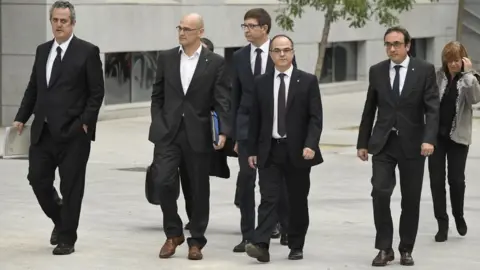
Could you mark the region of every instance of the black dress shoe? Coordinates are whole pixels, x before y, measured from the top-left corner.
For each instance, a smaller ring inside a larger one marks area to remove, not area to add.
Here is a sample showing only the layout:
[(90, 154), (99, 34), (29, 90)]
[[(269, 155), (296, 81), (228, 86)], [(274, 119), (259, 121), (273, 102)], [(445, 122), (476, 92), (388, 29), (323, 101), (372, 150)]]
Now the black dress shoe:
[(54, 227), (54, 229), (52, 231), (50, 240), (50, 244), (53, 245), (57, 245), (58, 243), (58, 231), (56, 227)]
[(438, 242), (444, 242), (448, 240), (448, 228), (440, 228), (435, 236), (435, 241)]
[(243, 240), (243, 241), (239, 243), (239, 244), (234, 247), (233, 252), (237, 253), (241, 253), (245, 252), (245, 247), (247, 243), (248, 245), (249, 241), (247, 240)]
[(280, 244), (284, 246), (288, 246), (288, 235), (286, 234), (281, 234), (280, 240)]
[(412, 257), (410, 252), (401, 252), (401, 255), (400, 264), (406, 266), (413, 266), (414, 264), (414, 262), (413, 257)]
[(458, 233), (462, 236), (465, 236), (467, 233), (467, 225), (464, 218), (462, 217), (458, 218), (455, 218), (456, 225)]
[(190, 230), (190, 222), (188, 222), (185, 226), (184, 230), (185, 229), (186, 230)]
[(372, 266), (386, 266), (388, 263), (389, 262), (394, 260), (394, 254), (393, 249), (388, 249), (390, 250), (380, 250), (379, 252), (372, 262)]
[(289, 254), (288, 257), (289, 260), (299, 260), (303, 259), (303, 251), (298, 249), (292, 249)]
[(248, 243), (245, 247), (247, 255), (253, 258), (257, 259), (257, 261), (262, 262), (269, 262), (270, 260), (270, 255), (268, 249), (265, 248), (260, 246), (261, 245), (257, 245), (250, 243)]
[(61, 243), (56, 246), (58, 247), (55, 247), (52, 253), (54, 254), (52, 255), (68, 255), (74, 252), (75, 251), (74, 246), (74, 245), (67, 244), (63, 243)]

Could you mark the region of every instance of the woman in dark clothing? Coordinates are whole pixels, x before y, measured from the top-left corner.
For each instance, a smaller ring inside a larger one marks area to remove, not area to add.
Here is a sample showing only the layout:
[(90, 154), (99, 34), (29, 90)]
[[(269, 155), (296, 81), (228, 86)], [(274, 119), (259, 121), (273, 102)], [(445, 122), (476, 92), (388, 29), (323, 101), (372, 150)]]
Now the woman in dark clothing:
[[(442, 68), (437, 71), (437, 82), (441, 100), (438, 138), (436, 148), (433, 154), (429, 157), (428, 164), (435, 217), (438, 223), (438, 231), (435, 237), (436, 242), (444, 242), (448, 239), (449, 219), (446, 208), (446, 196), (445, 181), (447, 177), (450, 190), (450, 199), (453, 215), (458, 233), (463, 237), (467, 232), (467, 225), (464, 218), (465, 171), (467, 157), (472, 135), (472, 106), (480, 101), (480, 74), (472, 69), (472, 64), (467, 55), (465, 47), (457, 41), (447, 43), (442, 52)], [(446, 162), (448, 165), (448, 174), (447, 172)]]

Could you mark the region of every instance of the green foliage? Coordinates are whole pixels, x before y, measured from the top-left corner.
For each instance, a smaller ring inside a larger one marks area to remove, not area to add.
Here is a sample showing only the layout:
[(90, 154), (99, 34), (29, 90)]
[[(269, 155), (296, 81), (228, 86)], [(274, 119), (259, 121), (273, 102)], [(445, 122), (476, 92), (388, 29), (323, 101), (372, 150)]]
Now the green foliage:
[[(306, 8), (314, 8), (315, 10), (324, 12), (326, 20), (331, 23), (341, 19), (345, 20), (349, 22), (349, 27), (357, 28), (361, 28), (369, 21), (374, 19), (382, 25), (391, 26), (398, 23), (397, 13), (401, 13), (410, 10), (415, 2), (415, 0), (279, 0), (284, 6), (278, 10), (279, 13), (276, 18), (277, 23), (283, 30), (293, 31), (295, 18), (301, 18)], [(435, 2), (439, 0), (429, 0)]]

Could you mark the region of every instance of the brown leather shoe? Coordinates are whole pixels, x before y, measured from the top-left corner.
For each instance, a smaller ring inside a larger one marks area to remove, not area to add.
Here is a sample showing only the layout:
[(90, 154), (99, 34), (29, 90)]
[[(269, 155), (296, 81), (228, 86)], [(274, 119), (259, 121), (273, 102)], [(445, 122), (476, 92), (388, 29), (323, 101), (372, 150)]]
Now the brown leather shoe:
[(159, 257), (162, 258), (169, 258), (175, 254), (176, 248), (178, 246), (182, 244), (185, 240), (185, 239), (184, 235), (182, 235), (178, 237), (168, 238), (165, 242), (160, 251)]
[(200, 249), (199, 248), (195, 246), (192, 246), (189, 248), (188, 259), (193, 260), (199, 260), (203, 259), (203, 256)]

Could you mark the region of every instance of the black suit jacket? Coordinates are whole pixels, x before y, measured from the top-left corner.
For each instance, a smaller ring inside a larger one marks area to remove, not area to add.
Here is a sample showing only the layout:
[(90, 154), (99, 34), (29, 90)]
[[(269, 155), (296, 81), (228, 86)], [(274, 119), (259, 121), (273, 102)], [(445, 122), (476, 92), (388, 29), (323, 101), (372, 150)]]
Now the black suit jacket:
[(47, 86), (46, 75), (46, 65), (54, 39), (38, 46), (29, 82), (15, 120), (25, 124), (33, 113), (35, 117), (32, 124), (31, 135), (31, 143), (36, 144), (39, 140), (46, 118), (53, 138), (59, 141), (67, 141), (73, 137), (84, 134), (83, 124), (88, 125), (88, 134), (93, 142), (95, 138), (96, 125), (100, 108), (103, 102), (104, 94), (104, 87), (103, 70), (98, 47), (88, 42), (73, 36), (66, 50), (61, 63), (61, 73), (58, 77), (51, 76), (50, 86)]
[(211, 111), (212, 105), (219, 118), (220, 133), (229, 136), (230, 132), (230, 90), (228, 78), (225, 69), (225, 62), (223, 57), (206, 49), (202, 48), (194, 74), (186, 94), (185, 95), (181, 84), (180, 63), (181, 57), (178, 47), (159, 53), (157, 67), (156, 80), (153, 86), (151, 109), (152, 122), (150, 127), (149, 140), (158, 145), (170, 144), (175, 137), (183, 118), (189, 142), (195, 152), (208, 152), (212, 151)]
[[(322, 163), (323, 159), (319, 147), (319, 142), (322, 130), (323, 122), (323, 111), (319, 86), (317, 78), (313, 75), (294, 68), (292, 74), (290, 81), (287, 99), (286, 128), (287, 132), (287, 143), (289, 152), (289, 156), (294, 166), (299, 167), (310, 167)], [(248, 146), (249, 156), (257, 156), (257, 165), (260, 169), (264, 167), (269, 156), (272, 142), (272, 137), (274, 109), (274, 72), (269, 72), (255, 78), (254, 88), (253, 103), (250, 110)], [(315, 157), (311, 160), (305, 160), (303, 157), (303, 149), (307, 147), (315, 151)]]
[[(254, 78), (251, 66), (251, 60), (250, 58), (251, 48), (250, 44), (235, 52), (233, 56), (233, 62), (234, 66), (233, 70), (232, 97), (232, 139), (236, 141), (241, 140), (246, 140), (248, 137), (249, 117), (250, 109), (252, 103), (254, 84)], [(268, 58), (265, 73), (274, 72), (274, 64), (270, 56)], [(294, 67), (296, 67), (296, 61), (294, 56), (293, 63)]]
[[(435, 69), (433, 65), (422, 60), (411, 58), (409, 64), (403, 88), (398, 103), (391, 86), (389, 73), (390, 65), (390, 60), (383, 61), (371, 67), (369, 73), (369, 85), (359, 130), (357, 149), (367, 149), (373, 155), (378, 154), (383, 148), (394, 125), (397, 129), (405, 155), (410, 158), (420, 157), (422, 143), (436, 144), (439, 121), (439, 106), (440, 102), (435, 74)], [(378, 108), (377, 119), (372, 133), (373, 122)]]

